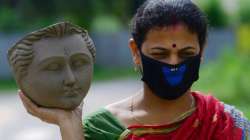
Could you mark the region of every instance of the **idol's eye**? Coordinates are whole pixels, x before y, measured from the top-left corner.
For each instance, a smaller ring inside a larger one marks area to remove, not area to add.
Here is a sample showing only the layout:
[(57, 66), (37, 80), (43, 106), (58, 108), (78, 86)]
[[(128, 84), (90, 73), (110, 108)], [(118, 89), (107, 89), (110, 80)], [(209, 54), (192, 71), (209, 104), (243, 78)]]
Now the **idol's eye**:
[(61, 64), (57, 63), (52, 63), (48, 65), (45, 67), (45, 70), (50, 71), (57, 71), (61, 69), (62, 69), (62, 68)]
[(76, 60), (72, 62), (72, 66), (75, 68), (79, 68), (85, 65), (86, 63), (86, 61), (79, 59), (80, 60)]

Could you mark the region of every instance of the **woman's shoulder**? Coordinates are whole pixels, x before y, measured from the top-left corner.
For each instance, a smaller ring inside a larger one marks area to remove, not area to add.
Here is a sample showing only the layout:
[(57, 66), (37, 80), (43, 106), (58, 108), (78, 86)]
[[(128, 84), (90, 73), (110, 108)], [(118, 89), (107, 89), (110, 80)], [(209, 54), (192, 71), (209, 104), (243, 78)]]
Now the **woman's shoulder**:
[(218, 108), (218, 106), (220, 106), (224, 109), (222, 109), (223, 114), (228, 114), (233, 120), (236, 127), (241, 129), (245, 132), (244, 133), (249, 135), (250, 137), (250, 121), (244, 116), (243, 112), (236, 108), (235, 106), (227, 104), (219, 100), (215, 97), (211, 95), (207, 95), (203, 93), (199, 92), (196, 92), (192, 94), (201, 102), (201, 101), (208, 106), (212, 106), (213, 107), (209, 109), (212, 110), (216, 108)]
[[(120, 101), (113, 103), (101, 108), (98, 110), (90, 114), (85, 117), (84, 118), (84, 122), (87, 123), (91, 122), (102, 123), (107, 123), (108, 120), (110, 125), (118, 125), (123, 128), (124, 128), (123, 124), (121, 123), (123, 119), (121, 119), (125, 116), (130, 116), (128, 115), (129, 111), (129, 107), (128, 106), (130, 97), (125, 99), (124, 99)], [(111, 121), (112, 123), (109, 122)]]
[(83, 122), (84, 124), (94, 127), (106, 127), (110, 126), (115, 127), (113, 126), (122, 127), (119, 122), (115, 117), (108, 109), (104, 108), (101, 108), (96, 111), (92, 113), (91, 113), (84, 117)]
[(225, 113), (229, 113), (234, 119), (243, 118), (246, 120), (247, 120), (244, 116), (243, 112), (236, 108), (235, 106), (225, 103), (222, 101), (218, 99), (214, 96), (210, 94), (206, 94), (198, 91), (194, 91), (196, 92), (193, 92), (193, 96), (194, 95), (197, 101), (198, 99), (200, 103), (201, 102), (203, 101), (203, 104), (206, 104), (208, 106), (212, 104), (213, 104), (214, 107), (217, 107), (217, 105), (222, 106), (223, 106), (223, 109)]
[(193, 94), (196, 98), (198, 101), (201, 106), (202, 104), (203, 109), (206, 109), (207, 113), (209, 114), (209, 113), (213, 115), (215, 112), (220, 113), (220, 117), (223, 119), (221, 120), (227, 122), (228, 117), (224, 117), (226, 116), (231, 117), (229, 118), (233, 121), (233, 125), (236, 127), (234, 128), (240, 128), (238, 129), (242, 130), (244, 136), (250, 136), (250, 121), (243, 115), (242, 111), (241, 111), (232, 105), (227, 104), (219, 100), (215, 97), (213, 95), (209, 95), (199, 92), (194, 92)]
[(86, 122), (93, 121), (101, 120), (108, 117), (109, 116), (109, 112), (104, 108), (99, 108), (99, 109), (85, 116), (84, 115), (84, 120), (82, 121)]
[(104, 108), (107, 110), (117, 118), (123, 118), (124, 114), (125, 116), (129, 116), (128, 115), (130, 112), (130, 107), (131, 97), (128, 97), (128, 98), (121, 100), (111, 104), (108, 105)]
[(224, 106), (224, 110), (225, 112), (230, 114), (230, 115), (233, 119), (236, 127), (240, 128), (245, 131), (245, 134), (246, 132), (249, 136), (250, 134), (250, 121), (244, 116), (243, 112), (231, 105), (226, 104), (222, 102), (222, 103)]

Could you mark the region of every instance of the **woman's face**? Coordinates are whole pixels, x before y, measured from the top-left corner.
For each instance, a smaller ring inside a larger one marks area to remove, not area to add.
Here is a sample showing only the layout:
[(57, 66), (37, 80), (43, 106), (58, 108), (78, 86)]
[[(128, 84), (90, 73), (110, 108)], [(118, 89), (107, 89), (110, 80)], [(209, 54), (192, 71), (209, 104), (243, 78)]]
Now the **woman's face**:
[[(182, 24), (178, 24), (174, 26), (165, 27), (161, 28), (154, 28), (149, 31), (146, 36), (145, 40), (141, 46), (141, 50), (143, 54), (158, 61), (173, 65), (178, 64), (187, 59), (193, 56), (198, 55), (201, 50), (200, 48), (198, 39), (197, 34), (190, 32), (186, 26)], [(134, 51), (138, 51), (137, 49), (132, 49), (134, 60), (135, 64), (141, 64), (140, 59), (140, 53), (133, 52)], [(130, 46), (133, 48), (133, 44), (135, 47), (135, 43), (131, 42), (130, 41)]]

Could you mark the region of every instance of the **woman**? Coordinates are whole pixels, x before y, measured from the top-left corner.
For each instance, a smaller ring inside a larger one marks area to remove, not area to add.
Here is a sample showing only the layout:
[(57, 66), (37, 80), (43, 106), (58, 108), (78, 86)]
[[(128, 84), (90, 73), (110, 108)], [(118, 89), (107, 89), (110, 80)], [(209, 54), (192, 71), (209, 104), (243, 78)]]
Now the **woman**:
[(70, 112), (62, 110), (55, 110), (37, 107), (31, 102), (21, 93), (20, 94), (26, 109), (33, 115), (38, 117), (47, 122), (56, 124), (60, 127), (63, 140), (75, 139), (76, 140), (114, 140), (118, 139), (123, 140), (191, 140), (239, 140), (246, 139), (250, 132), (250, 123), (243, 117), (241, 112), (230, 106), (222, 103), (212, 96), (206, 96), (191, 90), (192, 84), (198, 80), (199, 67), (203, 57), (207, 34), (207, 23), (204, 15), (190, 0), (148, 0), (139, 8), (132, 21), (132, 39), (130, 39), (129, 44), (135, 65), (142, 75), (143, 87), (141, 91), (126, 99), (116, 103), (107, 106), (84, 118), (83, 129), (85, 130), (81, 132), (81, 120), (80, 109)]

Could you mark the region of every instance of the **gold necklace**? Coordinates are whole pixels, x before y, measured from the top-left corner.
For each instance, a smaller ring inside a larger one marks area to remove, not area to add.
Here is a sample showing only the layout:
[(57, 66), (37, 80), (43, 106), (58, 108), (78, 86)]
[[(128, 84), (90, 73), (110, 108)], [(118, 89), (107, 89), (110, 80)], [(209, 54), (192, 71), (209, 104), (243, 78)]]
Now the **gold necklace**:
[[(168, 122), (167, 124), (170, 124), (178, 122), (183, 120), (189, 116), (196, 110), (195, 101), (194, 97), (192, 96), (191, 95), (192, 100), (191, 98), (192, 101), (190, 107), (190, 109), (185, 112), (181, 114), (175, 119), (172, 119), (174, 120)], [(132, 118), (138, 123), (142, 125), (147, 124), (143, 122), (137, 118), (134, 114), (134, 102), (133, 104), (134, 97), (132, 97), (130, 106), (130, 110)], [(142, 92), (141, 90), (140, 92)]]

